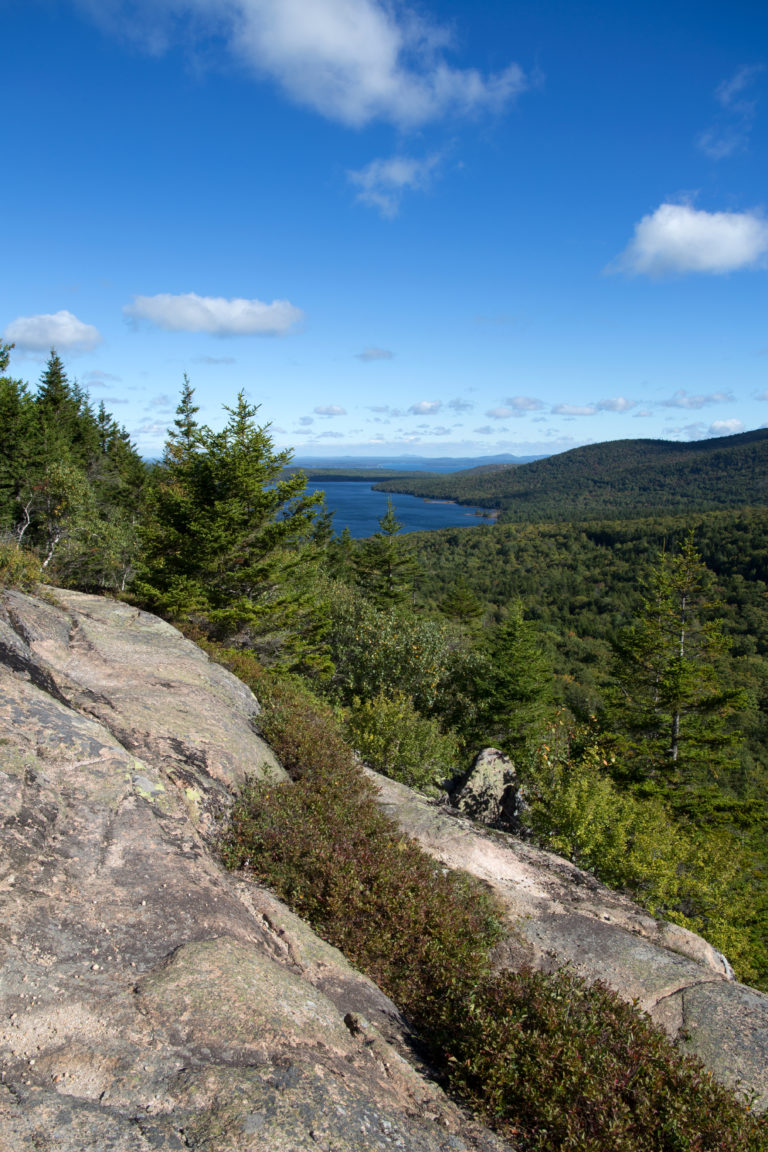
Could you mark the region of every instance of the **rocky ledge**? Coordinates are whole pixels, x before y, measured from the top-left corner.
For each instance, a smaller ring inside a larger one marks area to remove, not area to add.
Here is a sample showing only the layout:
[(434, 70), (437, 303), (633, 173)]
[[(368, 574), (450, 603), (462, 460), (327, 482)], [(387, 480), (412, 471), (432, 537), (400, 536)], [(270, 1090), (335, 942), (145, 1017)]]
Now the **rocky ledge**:
[[(167, 624), (122, 603), (53, 589), (47, 600), (4, 591), (0, 611), (0, 1152), (204, 1149), (208, 1152), (285, 1152), (399, 1149), (416, 1152), (499, 1152), (507, 1146), (446, 1099), (414, 1057), (406, 1024), (390, 1001), (269, 893), (222, 870), (214, 854), (217, 823), (246, 772), (284, 774), (255, 729), (259, 705), (248, 690)], [(437, 858), (480, 875), (494, 887), (507, 909), (510, 931), (497, 956), (499, 964), (555, 967), (567, 960), (589, 978), (602, 977), (684, 1040), (724, 1081), (741, 1081), (768, 1102), (768, 997), (733, 982), (724, 960), (699, 937), (654, 920), (563, 861), (437, 808), (401, 786), (377, 777), (383, 808)]]

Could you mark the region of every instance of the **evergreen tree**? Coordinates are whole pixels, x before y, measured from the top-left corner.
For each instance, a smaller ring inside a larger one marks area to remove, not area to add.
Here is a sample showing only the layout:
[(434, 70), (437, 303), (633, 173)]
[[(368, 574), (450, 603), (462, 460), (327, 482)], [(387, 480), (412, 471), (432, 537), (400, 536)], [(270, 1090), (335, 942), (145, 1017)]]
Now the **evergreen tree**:
[(478, 724), (478, 735), (483, 742), (494, 742), (514, 755), (524, 752), (534, 744), (544, 724), (551, 716), (553, 700), (553, 675), (550, 663), (541, 648), (534, 625), (523, 618), (522, 606), (518, 600), (511, 606), (507, 618), (491, 635), (486, 644), (484, 667), (476, 676), (475, 689)]
[(173, 617), (194, 617), (221, 638), (237, 638), (293, 665), (323, 665), (323, 614), (313, 586), (321, 553), (309, 543), (315, 517), (322, 505), (322, 493), (307, 494), (304, 473), (284, 474), (291, 452), (275, 450), (268, 428), (255, 423), (257, 410), (240, 394), (224, 429), (218, 433), (196, 423), (192, 391), (186, 378), (174, 430), (170, 433), (163, 458), (151, 477), (143, 518), (141, 558), (134, 590), (143, 602)]
[(476, 595), (469, 587), (464, 577), (460, 577), (440, 605), (441, 611), (447, 616), (462, 623), (467, 624), (481, 616), (483, 612), (483, 607)]
[(737, 735), (728, 729), (727, 720), (736, 708), (745, 704), (741, 694), (724, 685), (720, 672), (721, 658), (729, 647), (720, 619), (713, 615), (718, 606), (712, 592), (712, 580), (689, 535), (678, 554), (662, 553), (648, 583), (640, 616), (621, 633), (614, 647), (614, 674), (617, 687), (613, 697), (613, 719), (624, 736), (628, 774), (637, 778), (660, 776), (671, 783), (717, 777), (719, 765), (736, 757)]
[(413, 596), (413, 587), (418, 567), (407, 542), (399, 535), (403, 525), (397, 520), (393, 503), (388, 499), (387, 513), (379, 520), (379, 531), (363, 542), (354, 559), (357, 582), (369, 597), (378, 605), (384, 607), (400, 603)]
[(326, 550), (326, 569), (331, 579), (351, 582), (354, 578), (354, 543), (349, 528), (345, 526), (341, 534), (329, 541)]
[(56, 351), (52, 349), (35, 398), (42, 455), (45, 463), (60, 463), (67, 461), (80, 468), (87, 469), (98, 452), (99, 435), (98, 424), (86, 395), (79, 385), (70, 383), (62, 362)]
[(34, 442), (34, 407), (31, 395), (25, 384), (4, 374), (9, 366), (12, 345), (0, 345), (0, 531), (13, 531), (17, 538), (23, 535), (30, 522), (30, 511), (25, 512), (21, 497), (29, 481), (35, 455)]

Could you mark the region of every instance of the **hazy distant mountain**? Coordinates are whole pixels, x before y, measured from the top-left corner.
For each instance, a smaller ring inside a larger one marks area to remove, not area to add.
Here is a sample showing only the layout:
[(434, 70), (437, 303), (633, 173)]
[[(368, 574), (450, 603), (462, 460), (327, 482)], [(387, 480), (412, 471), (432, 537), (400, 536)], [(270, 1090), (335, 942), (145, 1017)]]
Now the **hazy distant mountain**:
[(480, 467), (516, 466), (543, 458), (539, 456), (517, 457), (507, 454), (468, 458), (441, 457), (433, 458), (405, 454), (397, 456), (348, 456), (328, 457), (294, 456), (291, 465), (307, 470), (334, 471), (350, 471), (369, 470), (384, 471), (450, 473)]

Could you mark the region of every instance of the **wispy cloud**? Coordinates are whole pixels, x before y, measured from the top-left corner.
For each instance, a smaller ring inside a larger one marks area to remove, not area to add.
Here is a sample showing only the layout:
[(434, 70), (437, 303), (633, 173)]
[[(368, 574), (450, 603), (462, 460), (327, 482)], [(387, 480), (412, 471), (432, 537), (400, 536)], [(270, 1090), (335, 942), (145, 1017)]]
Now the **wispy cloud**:
[(358, 201), (376, 208), (385, 218), (392, 218), (398, 214), (403, 195), (406, 191), (423, 190), (428, 187), (441, 158), (439, 154), (434, 154), (421, 160), (403, 156), (374, 160), (362, 169), (348, 171), (347, 176), (350, 182), (360, 189), (356, 197)]
[(432, 415), (438, 413), (442, 406), (441, 401), (421, 401), (409, 406), (408, 413), (416, 415)]
[(759, 264), (768, 252), (768, 224), (757, 212), (708, 212), (683, 204), (664, 203), (654, 213), (647, 215), (636, 225), (634, 237), (623, 254), (608, 270), (653, 276), (692, 273), (722, 274)]
[(447, 406), (453, 411), (457, 413), (467, 412), (471, 410), (475, 407), (472, 403), (460, 398), (455, 398), (447, 402)]
[(416, 126), (447, 115), (466, 115), (480, 110), (501, 108), (528, 86), (523, 70), (515, 63), (494, 74), (484, 75), (475, 68), (454, 68), (445, 55), (452, 39), (447, 29), (386, 0), (127, 0), (77, 0), (100, 23), (132, 36), (155, 54), (163, 52), (180, 40), (182, 21), (188, 36), (207, 35), (227, 44), (231, 52), (258, 76), (270, 78), (295, 102), (343, 124), (358, 127), (377, 119), (403, 126)]
[(334, 404), (330, 405), (316, 406), (313, 410), (315, 414), (325, 417), (335, 417), (345, 415), (347, 414), (347, 410), (339, 405)]
[(286, 300), (275, 300), (270, 305), (256, 299), (205, 297), (190, 293), (176, 295), (164, 293), (153, 296), (136, 296), (132, 304), (124, 306), (123, 313), (130, 321), (144, 321), (168, 331), (202, 332), (222, 336), (262, 335), (267, 336), (283, 335), (303, 319), (303, 312)]
[(61, 310), (55, 313), (19, 317), (7, 325), (3, 332), (3, 340), (16, 345), (22, 351), (47, 351), (53, 348), (60, 352), (78, 353), (88, 351), (99, 345), (102, 340), (99, 330), (94, 326), (83, 322), (67, 310)]
[(735, 400), (731, 393), (723, 392), (717, 392), (708, 394), (690, 395), (683, 388), (674, 393), (671, 398), (658, 402), (663, 406), (691, 410), (698, 410), (706, 406), (722, 403), (731, 403)]
[(765, 68), (761, 65), (741, 67), (733, 76), (721, 82), (715, 90), (715, 98), (720, 110), (715, 122), (697, 137), (697, 145), (710, 159), (721, 160), (748, 149), (750, 137), (756, 110), (756, 99), (749, 99), (748, 92), (756, 78)]
[(499, 406), (486, 411), (485, 415), (496, 420), (508, 419), (518, 414), (515, 409), (505, 406)]
[(90, 387), (100, 388), (105, 387), (109, 384), (118, 382), (122, 382), (122, 377), (102, 370), (90, 370), (84, 374), (84, 379)]
[(394, 354), (392, 351), (376, 347), (368, 347), (361, 352), (356, 354), (356, 358), (364, 362), (372, 362), (384, 360), (390, 360), (394, 358)]
[(593, 416), (597, 414), (598, 409), (596, 405), (577, 405), (565, 403), (560, 403), (553, 406), (551, 410), (551, 414), (563, 415), (572, 417), (581, 416)]
[(523, 414), (525, 413), (539, 411), (545, 407), (544, 403), (541, 400), (525, 396), (515, 396), (506, 399), (505, 403), (511, 407), (516, 413)]
[(598, 410), (619, 413), (627, 412), (637, 407), (637, 401), (631, 400), (624, 397), (616, 397), (600, 400), (596, 406)]

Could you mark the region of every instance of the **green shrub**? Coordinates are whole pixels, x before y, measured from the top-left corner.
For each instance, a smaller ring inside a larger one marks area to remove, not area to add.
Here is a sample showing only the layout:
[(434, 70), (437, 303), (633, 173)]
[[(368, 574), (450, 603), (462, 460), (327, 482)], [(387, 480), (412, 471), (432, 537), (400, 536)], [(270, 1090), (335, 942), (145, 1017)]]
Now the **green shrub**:
[(43, 579), (43, 573), (39, 559), (32, 553), (23, 549), (12, 539), (0, 539), (0, 587), (15, 588), (25, 591), (33, 590)]
[(434, 786), (457, 772), (460, 754), (459, 742), (454, 733), (442, 733), (435, 718), (421, 716), (416, 710), (411, 699), (401, 693), (390, 697), (380, 692), (374, 699), (366, 701), (356, 700), (347, 718), (346, 729), (348, 738), (362, 759), (383, 774), (414, 788), (425, 789)]
[(448, 677), (453, 652), (445, 627), (433, 621), (417, 618), (405, 608), (384, 609), (377, 607), (358, 591), (338, 583), (329, 602), (331, 620), (327, 638), (336, 670), (335, 681), (338, 693), (343, 702), (349, 704), (356, 696), (368, 701), (382, 692), (388, 694), (403, 693), (411, 698), (419, 711), (427, 712), (435, 707)]
[(271, 887), (324, 936), (375, 979), (416, 1023), (438, 1018), (460, 993), (466, 995), (488, 969), (488, 949), (500, 934), (492, 903), (479, 882), (442, 868), (399, 832), (375, 805), (373, 788), (355, 762), (354, 754), (339, 733), (332, 710), (295, 679), (268, 677), (248, 653), (230, 653), (227, 664), (257, 691), (263, 708), (260, 727), (295, 782), (289, 785), (250, 781), (237, 801), (222, 851), (229, 867), (244, 867)]
[(741, 979), (754, 979), (748, 930), (750, 894), (743, 881), (749, 862), (729, 831), (720, 828), (704, 829), (688, 826), (675, 819), (661, 799), (652, 795), (642, 796), (618, 787), (608, 774), (612, 755), (583, 728), (569, 729), (563, 724), (553, 728), (522, 772), (527, 808), (525, 819), (538, 843), (592, 872), (610, 886), (627, 891), (655, 916), (661, 916), (699, 933), (728, 956)]
[(765, 1152), (768, 1128), (764, 1120), (753, 1118), (733, 1093), (714, 1082), (698, 1061), (681, 1056), (661, 1030), (599, 982), (590, 986), (566, 970), (553, 975), (528, 971), (499, 973), (481, 987), (457, 1032), (455, 1059), (450, 1063), (452, 1087), (492, 1117), (497, 1130), (530, 1152)]
[(601, 985), (589, 987), (570, 973), (492, 973), (488, 953), (500, 932), (491, 901), (477, 882), (439, 867), (377, 811), (371, 788), (340, 736), (333, 712), (298, 682), (265, 676), (250, 654), (230, 654), (230, 666), (256, 690), (263, 704), (261, 727), (295, 780), (293, 784), (250, 782), (236, 803), (222, 852), (229, 867), (242, 867), (267, 884), (381, 986), (415, 1024), (433, 1064), (446, 1083), (521, 1152), (764, 1152), (768, 1145), (768, 1122), (751, 1114), (734, 1093), (716, 1084), (697, 1061), (683, 1057), (649, 1019)]

